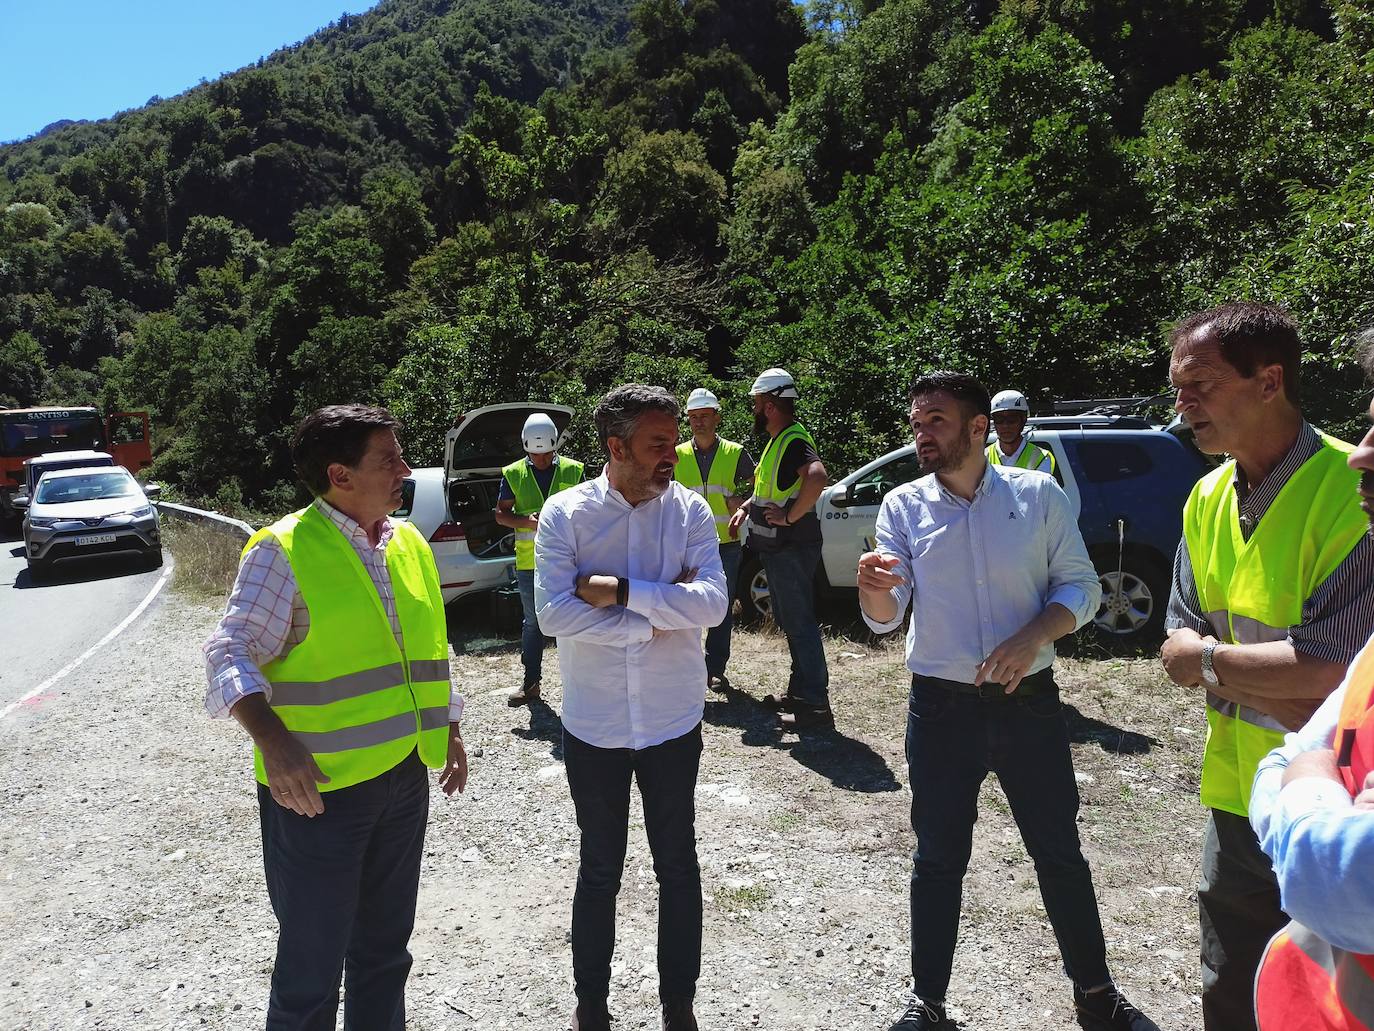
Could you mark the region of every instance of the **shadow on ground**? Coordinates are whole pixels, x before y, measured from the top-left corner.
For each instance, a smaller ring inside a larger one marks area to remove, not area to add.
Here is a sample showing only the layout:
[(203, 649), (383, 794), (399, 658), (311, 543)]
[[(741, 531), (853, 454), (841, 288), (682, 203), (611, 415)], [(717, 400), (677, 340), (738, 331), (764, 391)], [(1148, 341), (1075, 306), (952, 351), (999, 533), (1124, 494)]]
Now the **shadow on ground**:
[(1063, 712), (1068, 726), (1070, 741), (1077, 744), (1096, 744), (1108, 753), (1136, 755), (1148, 753), (1152, 747), (1160, 743), (1157, 739), (1145, 734), (1122, 729), (1094, 718), (1083, 715), (1074, 705), (1064, 703)]
[(849, 737), (838, 729), (812, 730), (784, 734), (780, 727), (777, 714), (751, 695), (728, 685), (721, 689), (713, 689), (707, 697), (704, 720), (712, 725), (739, 729), (744, 745), (771, 748), (788, 753), (798, 763), (825, 777), (841, 789), (865, 793), (896, 791), (901, 786), (884, 758), (863, 742)]

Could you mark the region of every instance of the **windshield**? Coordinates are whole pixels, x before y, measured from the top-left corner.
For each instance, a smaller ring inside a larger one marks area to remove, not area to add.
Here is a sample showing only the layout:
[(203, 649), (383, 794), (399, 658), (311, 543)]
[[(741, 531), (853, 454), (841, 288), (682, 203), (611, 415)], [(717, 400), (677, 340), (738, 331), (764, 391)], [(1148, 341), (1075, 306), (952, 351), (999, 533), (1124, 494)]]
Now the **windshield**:
[(104, 429), (101, 418), (95, 412), (75, 410), (52, 410), (8, 413), (0, 413), (0, 454), (16, 457), (31, 457), (46, 453), (75, 450), (103, 450)]
[(77, 476), (45, 477), (38, 484), (35, 502), (41, 504), (56, 504), (135, 496), (140, 492), (136, 481), (123, 469)]

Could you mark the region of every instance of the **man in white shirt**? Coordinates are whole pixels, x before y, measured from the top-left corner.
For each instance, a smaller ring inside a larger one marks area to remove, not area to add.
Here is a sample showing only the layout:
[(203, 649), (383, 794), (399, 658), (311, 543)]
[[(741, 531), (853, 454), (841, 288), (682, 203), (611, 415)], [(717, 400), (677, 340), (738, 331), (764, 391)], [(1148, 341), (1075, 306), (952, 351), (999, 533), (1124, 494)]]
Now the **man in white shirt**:
[(541, 513), (536, 538), (536, 603), (540, 627), (557, 638), (563, 686), (564, 763), (581, 833), (579, 874), (573, 904), (571, 939), (576, 997), (573, 1031), (609, 1031), (608, 995), (615, 933), (615, 905), (626, 853), (631, 779), (638, 781), (659, 892), (658, 966), (664, 1031), (697, 1031), (692, 1005), (701, 956), (702, 900), (694, 830), (694, 794), (701, 751), (706, 675), (700, 632), (721, 622), (728, 603), (713, 513), (704, 499), (674, 481), (679, 407), (673, 395), (658, 387), (630, 384), (607, 393), (594, 412), (598, 434), (609, 460), (601, 476), (552, 496)]
[(944, 1010), (960, 915), (962, 880), (969, 864), (979, 791), (988, 772), (996, 773), (1035, 867), (1045, 906), (1072, 986), (1078, 1023), (1094, 1031), (1159, 1031), (1115, 988), (1108, 970), (1104, 938), (1088, 865), (1082, 855), (1076, 824), (1079, 800), (1065, 723), (1053, 677), (1054, 641), (1088, 622), (1098, 607), (1101, 588), (1064, 492), (1052, 478), (1030, 470), (990, 463), (982, 449), (992, 404), (985, 386), (971, 376), (937, 371), (917, 378), (910, 390), (910, 419), (923, 476), (888, 493), (877, 518), (875, 550), (862, 555), (857, 573), (861, 607), (867, 625), (880, 634), (899, 628), (909, 603), (914, 607), (906, 642), (907, 668), (913, 673), (906, 737), (916, 848), (911, 884), (912, 996), (890, 1031), (943, 1031), (956, 1027)]

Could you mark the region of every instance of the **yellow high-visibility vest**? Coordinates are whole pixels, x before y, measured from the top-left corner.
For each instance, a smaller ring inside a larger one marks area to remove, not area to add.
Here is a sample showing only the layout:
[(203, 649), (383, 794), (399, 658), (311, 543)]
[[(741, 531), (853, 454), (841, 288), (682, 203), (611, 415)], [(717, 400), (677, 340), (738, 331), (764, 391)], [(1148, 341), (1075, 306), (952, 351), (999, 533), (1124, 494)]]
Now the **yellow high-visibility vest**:
[(675, 477), (683, 486), (704, 497), (713, 512), (718, 539), (723, 544), (731, 541), (728, 530), (730, 514), (726, 499), (734, 494), (739, 460), (744, 450), (742, 445), (717, 437), (717, 448), (704, 483), (695, 454), (693, 442), (689, 440), (677, 446), (678, 460)]
[(988, 445), (986, 452), (989, 462), (994, 465), (1009, 464), (1019, 468), (1030, 470), (1038, 470), (1047, 456), (1049, 460), (1049, 473), (1054, 474), (1056, 467), (1056, 462), (1052, 452), (1043, 449), (1028, 439), (1015, 462), (1007, 462), (1007, 456), (1002, 454), (999, 443), (995, 442)]
[[(1301, 623), (1304, 603), (1342, 562), (1369, 527), (1355, 491), (1360, 475), (1346, 465), (1351, 446), (1322, 434), (1322, 448), (1299, 468), (1281, 489), (1247, 542), (1241, 533), (1232, 459), (1197, 482), (1184, 509), (1184, 532), (1203, 613), (1218, 641), (1244, 645), (1286, 640), (1291, 626)], [(1206, 711), (1208, 730), (1201, 779), (1202, 804), (1246, 817), (1257, 765), (1270, 750), (1281, 744), (1287, 728), (1266, 713), (1228, 701), (1209, 690)]]
[[(286, 556), (311, 619), (306, 637), (283, 657), (265, 664), (261, 670), (271, 685), (270, 705), (283, 724), (307, 748), (330, 781), (318, 786), (324, 793), (369, 780), (393, 768), (415, 750), (427, 767), (441, 768), (447, 759), (450, 686), (447, 632), (437, 570), (427, 540), (408, 522), (398, 521), (385, 551), (404, 647), (398, 644), (374, 583), (350, 542), (313, 504), (255, 533), (243, 553), (268, 536), (276, 538)], [(259, 783), (268, 784), (261, 753), (255, 748), (255, 770)]]
[[(547, 498), (540, 488), (534, 474), (534, 470), (528, 459), (522, 458), (504, 467), (502, 473), (514, 496), (514, 514), (518, 516), (530, 516), (540, 511)], [(560, 455), (556, 459), (548, 497), (579, 483), (583, 476), (584, 464)], [(515, 529), (516, 570), (531, 570), (535, 569), (534, 529)]]

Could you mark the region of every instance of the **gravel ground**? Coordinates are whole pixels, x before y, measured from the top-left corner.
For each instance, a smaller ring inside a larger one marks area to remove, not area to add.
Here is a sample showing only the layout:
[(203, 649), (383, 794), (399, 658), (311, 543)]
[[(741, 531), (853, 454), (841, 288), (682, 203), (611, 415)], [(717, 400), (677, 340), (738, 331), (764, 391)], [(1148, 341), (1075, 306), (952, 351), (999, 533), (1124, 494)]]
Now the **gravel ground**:
[[(119, 639), (0, 727), (0, 1029), (260, 1029), (276, 932), (264, 891), (249, 751), (237, 726), (205, 717), (199, 646), (219, 615), (213, 600), (172, 593)], [(697, 1011), (704, 1029), (886, 1029), (901, 998), (908, 964), (907, 886), (912, 843), (902, 745), (906, 687), (899, 642), (835, 635), (827, 639), (838, 733), (782, 737), (756, 699), (782, 687), (775, 669), (785, 644), (773, 633), (739, 633), (730, 675), (738, 690), (708, 699), (698, 802), (698, 832), (706, 901), (705, 951)], [(567, 931), (576, 864), (576, 830), (560, 759), (556, 651), (546, 656), (545, 707), (511, 711), (503, 697), (518, 680), (517, 650), (469, 610), (455, 613), (453, 672), (466, 695), (471, 778), (466, 795), (450, 801), (434, 788), (409, 995), (411, 1029), (566, 1029), (572, 1000)], [(1198, 700), (1164, 680), (1152, 660), (1066, 659), (1059, 669), (1084, 801), (1080, 824), (1099, 895), (1114, 971), (1128, 994), (1166, 1030), (1199, 1027), (1194, 882), (1204, 816), (1195, 799), (1204, 723)], [(1070, 1028), (1073, 1009), (1032, 871), (1000, 790), (991, 779), (983, 792), (950, 1008), (965, 1029)], [(611, 1002), (620, 1028), (657, 1028), (654, 940), (656, 892), (642, 821), (634, 819), (622, 893)]]

